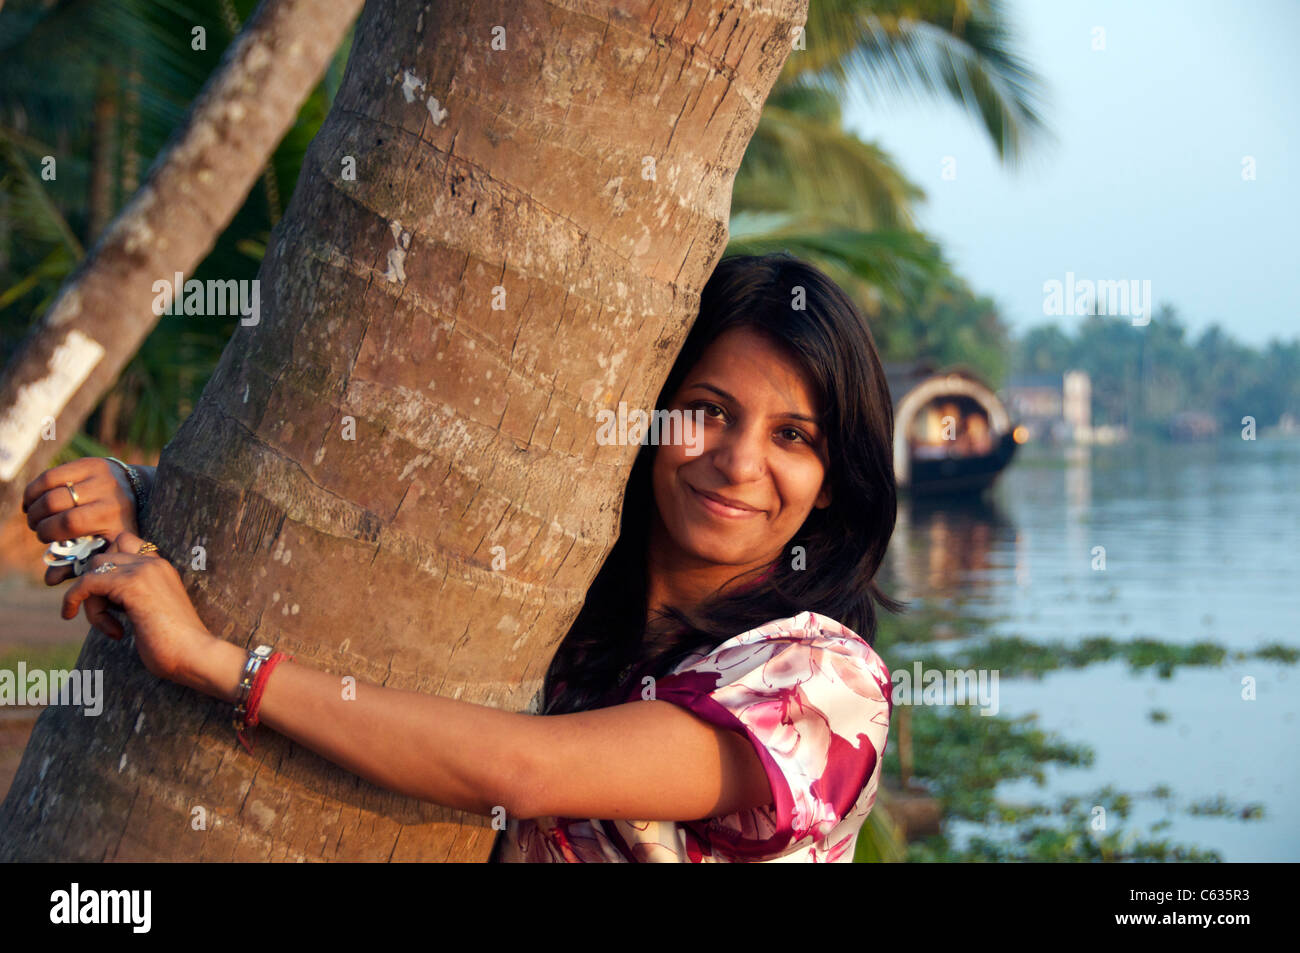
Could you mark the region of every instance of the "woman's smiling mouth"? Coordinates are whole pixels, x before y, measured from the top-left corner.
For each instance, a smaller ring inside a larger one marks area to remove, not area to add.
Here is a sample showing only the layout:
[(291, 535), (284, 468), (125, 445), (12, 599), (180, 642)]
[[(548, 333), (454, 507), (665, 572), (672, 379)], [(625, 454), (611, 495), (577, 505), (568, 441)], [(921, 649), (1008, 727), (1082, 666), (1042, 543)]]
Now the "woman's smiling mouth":
[(718, 516), (735, 519), (751, 517), (760, 514), (762, 511), (737, 501), (729, 501), (724, 497), (698, 489), (687, 484), (693, 495), (706, 510)]

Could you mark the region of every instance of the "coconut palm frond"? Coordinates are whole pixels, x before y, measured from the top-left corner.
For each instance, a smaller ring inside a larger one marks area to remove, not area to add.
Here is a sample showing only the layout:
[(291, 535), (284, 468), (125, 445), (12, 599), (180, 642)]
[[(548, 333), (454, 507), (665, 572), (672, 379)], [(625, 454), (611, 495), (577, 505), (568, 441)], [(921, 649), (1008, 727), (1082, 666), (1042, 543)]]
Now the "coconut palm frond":
[(32, 170), (17, 146), (4, 129), (0, 127), (0, 192), (5, 195), (8, 215), (15, 233), (28, 240), (40, 243), (60, 243), (70, 252), (74, 261), (80, 259), (84, 253), (82, 246), (72, 229), (46, 190), (42, 181)]
[(1003, 161), (1018, 163), (1031, 140), (1048, 135), (1044, 119), (1042, 82), (1017, 52), (1008, 18), (999, 0), (819, 0), (811, 5), (806, 30), (806, 49), (793, 52), (781, 76), (781, 84), (808, 85), (858, 94), (870, 102), (882, 95), (946, 95), (981, 122)]
[[(0, 310), (7, 307), (39, 287), (56, 287), (75, 266), (77, 261), (64, 245), (56, 245), (36, 266), (14, 284), (0, 292)], [(52, 302), (54, 291), (50, 290), (38, 306), (42, 312)]]
[(799, 209), (808, 214), (861, 228), (911, 226), (911, 205), (924, 197), (920, 189), (908, 181), (884, 151), (839, 128), (837, 115), (833, 121), (823, 113), (808, 116), (778, 105), (765, 108), (737, 175), (733, 192), (733, 209), (755, 211)]
[(783, 250), (814, 263), (836, 281), (868, 312), (876, 313), (882, 305), (904, 308), (918, 297), (925, 286), (947, 274), (949, 269), (937, 245), (923, 234), (908, 229), (857, 230), (806, 218), (767, 216), (752, 217), (743, 213), (733, 218), (727, 254), (759, 254)]

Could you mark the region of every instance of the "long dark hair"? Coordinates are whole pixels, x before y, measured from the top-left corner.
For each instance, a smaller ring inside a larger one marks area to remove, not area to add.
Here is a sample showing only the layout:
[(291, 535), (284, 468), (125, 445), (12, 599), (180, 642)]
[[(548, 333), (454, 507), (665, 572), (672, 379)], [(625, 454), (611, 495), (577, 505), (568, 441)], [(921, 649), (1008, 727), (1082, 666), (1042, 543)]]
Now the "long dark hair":
[(882, 594), (874, 580), (896, 523), (897, 495), (893, 464), (893, 406), (867, 320), (842, 290), (819, 269), (784, 252), (721, 259), (702, 292), (699, 313), (655, 405), (666, 409), (684, 379), (712, 342), (726, 330), (743, 327), (766, 335), (800, 364), (818, 400), (828, 441), (831, 502), (825, 509), (814, 508), (787, 546), (787, 553), (744, 587), (727, 587), (690, 611), (668, 606), (647, 626), (647, 552), (654, 501), (651, 480), (654, 446), (646, 444), (637, 456), (624, 494), (620, 535), (589, 590), (586, 601), (548, 668), (544, 689), (546, 715), (579, 711), (615, 703), (633, 675), (662, 677), (691, 653), (707, 653), (724, 641), (771, 621), (811, 611), (833, 618), (873, 644), (877, 625), (875, 603), (896, 614), (907, 606)]

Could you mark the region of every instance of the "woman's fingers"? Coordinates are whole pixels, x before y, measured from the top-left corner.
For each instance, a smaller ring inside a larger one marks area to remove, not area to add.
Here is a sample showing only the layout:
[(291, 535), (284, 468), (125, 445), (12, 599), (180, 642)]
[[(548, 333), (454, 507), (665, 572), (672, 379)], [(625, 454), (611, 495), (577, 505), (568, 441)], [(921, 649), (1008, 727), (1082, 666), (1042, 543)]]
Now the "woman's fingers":
[[(115, 502), (121, 494), (120, 489), (109, 472), (102, 470), (95, 470), (76, 479), (71, 478), (54, 483), (30, 501), (24, 496), (24, 509), (29, 527), (33, 529), (45, 518), (86, 505), (99, 502)], [(33, 481), (28, 487), (36, 486), (46, 475), (63, 468), (55, 468)], [(68, 490), (67, 483), (73, 483), (72, 491)]]
[(48, 566), (44, 577), (44, 581), (47, 586), (54, 586), (74, 576), (75, 572), (71, 565)]
[[(32, 505), (45, 494), (58, 487), (63, 487), (62, 495), (67, 496), (66, 483), (71, 482), (75, 485), (92, 477), (100, 470), (99, 464), (103, 462), (99, 458), (87, 457), (57, 466), (43, 472), (30, 482), (24, 490), (22, 501), (22, 509), (26, 513)], [(66, 502), (71, 506), (71, 499)]]
[(83, 602), (93, 595), (108, 595), (117, 589), (117, 581), (107, 578), (117, 573), (94, 573), (88, 568), (65, 592), (62, 602), (61, 615), (64, 619), (72, 619), (76, 617)]
[(142, 555), (124, 551), (138, 548), (142, 540), (133, 534), (125, 534), (120, 543), (121, 549), (97, 554), (87, 561), (86, 570), (64, 594), (62, 616), (73, 619), (84, 604), (88, 619), (109, 636), (117, 638), (124, 634), (124, 627), (112, 615), (119, 609), (129, 617), (137, 651), (146, 668), (158, 677), (174, 679), (198, 650), (212, 639), (188, 598), (179, 575), (170, 563), (151, 554)]
[[(123, 529), (106, 549), (86, 560), (86, 568), (64, 595), (62, 613), (65, 619), (73, 619), (84, 601), (86, 604), (86, 618), (105, 632), (115, 631), (121, 633), (122, 629), (111, 616), (105, 615), (108, 607), (100, 608), (100, 603), (91, 603), (88, 599), (104, 597), (121, 606), (126, 606), (122, 593), (134, 580), (130, 577), (141, 568), (140, 564), (156, 559), (155, 555), (138, 555), (145, 540)], [(45, 573), (45, 584), (54, 585), (73, 575), (73, 567), (51, 566)], [(111, 572), (94, 572), (106, 562), (118, 567)], [(108, 623), (100, 625), (98, 619), (108, 618)], [(91, 616), (92, 607), (100, 614)]]
[[(107, 460), (90, 457), (52, 468), (41, 474), (25, 487), (23, 505), (28, 525), (43, 542), (54, 542), (88, 536), (101, 536), (110, 541), (127, 527), (134, 527), (134, 495), (115, 476), (114, 469)], [(52, 585), (67, 578), (67, 574), (56, 574), (52, 579), (47, 573), (47, 583)]]
[(33, 527), (39, 539), (45, 542), (52, 542), (71, 539), (89, 535), (115, 536), (120, 530), (117, 525), (118, 518), (116, 508), (106, 501), (93, 501), (63, 510), (38, 521)]
[(144, 540), (127, 530), (123, 530), (113, 540), (106, 552), (119, 552), (132, 555), (138, 554)]
[(47, 518), (73, 509), (78, 505), (84, 505), (96, 498), (89, 491), (88, 481), (81, 481), (79, 490), (78, 484), (74, 482), (74, 489), (80, 502), (75, 504), (72, 495), (65, 484), (61, 483), (45, 492), (26, 508), (26, 517), (29, 527), (34, 530), (39, 523)]
[(110, 612), (110, 604), (103, 596), (91, 595), (84, 602), (87, 621), (113, 639), (121, 639), (125, 633), (124, 628)]
[[(132, 571), (136, 562), (145, 557), (134, 557), (120, 553), (101, 552), (88, 560), (84, 571), (64, 594), (61, 613), (64, 619), (74, 619), (83, 603), (92, 596), (101, 596), (120, 607), (127, 603), (125, 592), (131, 581)], [(99, 568), (110, 564), (115, 567), (112, 571), (96, 572)]]

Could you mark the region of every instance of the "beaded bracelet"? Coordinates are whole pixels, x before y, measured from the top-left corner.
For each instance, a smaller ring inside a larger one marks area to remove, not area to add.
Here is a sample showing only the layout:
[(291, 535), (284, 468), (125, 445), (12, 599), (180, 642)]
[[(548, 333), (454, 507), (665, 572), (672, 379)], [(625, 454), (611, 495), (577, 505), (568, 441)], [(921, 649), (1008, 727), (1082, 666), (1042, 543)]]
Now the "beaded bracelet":
[(136, 522), (138, 527), (142, 519), (145, 507), (148, 501), (148, 495), (144, 487), (143, 481), (134, 467), (110, 455), (108, 460), (119, 465), (125, 473), (136, 500)]

